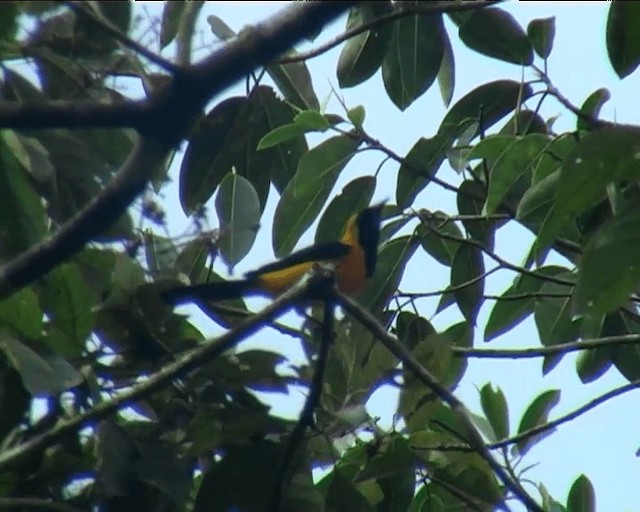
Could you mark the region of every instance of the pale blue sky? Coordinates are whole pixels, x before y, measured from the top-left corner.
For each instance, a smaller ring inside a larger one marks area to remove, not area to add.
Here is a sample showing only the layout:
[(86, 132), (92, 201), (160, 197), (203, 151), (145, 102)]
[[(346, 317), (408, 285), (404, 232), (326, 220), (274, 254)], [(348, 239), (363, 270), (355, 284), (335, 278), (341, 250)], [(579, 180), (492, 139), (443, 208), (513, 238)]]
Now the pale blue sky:
[[(583, 472), (595, 486), (599, 510), (623, 511), (640, 510), (635, 486), (640, 468), (640, 461), (634, 455), (640, 444), (637, 425), (640, 415), (640, 393), (632, 392), (607, 403), (564, 426), (529, 452), (520, 467), (538, 464), (525, 475), (534, 482), (542, 482), (557, 500), (564, 503), (571, 484)], [(549, 63), (549, 75), (561, 92), (579, 106), (589, 94), (600, 87), (609, 88), (612, 98), (603, 109), (603, 117), (636, 124), (640, 118), (640, 107), (637, 101), (639, 71), (621, 81), (616, 77), (607, 59), (605, 47), (605, 23), (609, 3), (522, 2), (501, 5), (517, 18), (524, 28), (531, 19), (556, 16), (556, 39)], [(473, 411), (480, 412), (477, 390), (488, 382), (500, 385), (509, 404), (512, 429), (516, 428), (526, 405), (542, 391), (554, 388), (562, 389), (561, 400), (551, 417), (568, 412), (604, 392), (625, 383), (614, 368), (596, 382), (584, 386), (575, 375), (575, 356), (567, 356), (548, 376), (541, 377), (541, 360), (510, 361), (472, 360), (464, 379), (454, 393)], [(350, 108), (361, 103), (367, 110), (365, 129), (399, 154), (405, 154), (420, 136), (433, 136), (446, 110), (436, 85), (404, 112), (399, 112), (387, 97), (379, 73), (363, 85), (338, 92)], [(481, 84), (498, 78), (521, 79), (521, 68), (482, 56), (468, 50), (458, 41), (452, 24), (447, 22), (454, 49), (456, 65), (456, 87), (453, 102)], [(207, 2), (201, 13), (202, 42), (214, 48), (216, 44), (205, 21), (208, 15), (216, 14), (236, 31), (246, 24), (261, 20), (283, 5), (275, 3), (241, 3)], [(449, 281), (448, 270), (419, 252), (408, 269), (401, 289), (407, 291), (442, 290)], [(526, 230), (514, 226), (501, 229), (497, 234), (496, 251), (510, 262), (520, 263), (530, 247), (531, 237)], [(335, 69), (339, 48), (308, 62), (317, 94), (322, 101), (337, 84)], [(241, 273), (271, 258), (269, 218), (278, 199), (272, 192), (255, 248), (236, 269)], [(538, 345), (538, 338), (532, 319), (486, 346), (493, 348), (518, 348)], [(431, 184), (415, 201), (414, 206), (455, 213), (455, 196)], [(261, 346), (286, 353), (298, 363), (302, 354), (291, 338), (281, 338), (272, 331), (266, 331), (242, 346)], [(334, 192), (360, 173), (372, 173), (382, 158), (369, 152), (355, 158), (343, 173)], [(436, 300), (425, 299), (420, 304), (422, 313), (440, 329), (462, 319), (453, 308), (433, 317)], [(558, 132), (575, 128), (575, 118), (556, 102), (548, 99), (542, 111), (544, 117), (560, 114), (554, 127)], [(398, 165), (388, 162), (380, 173), (376, 198), (393, 196)], [(177, 232), (186, 224), (177, 201), (177, 192), (173, 186), (165, 190), (172, 227)], [(390, 425), (389, 393), (378, 392), (369, 403), (370, 413), (383, 417), (382, 425)], [(273, 410), (283, 414), (293, 414), (303, 401), (300, 392), (294, 390), (291, 397), (277, 398)], [(502, 293), (514, 277), (506, 272), (489, 277), (485, 293)], [(345, 24), (341, 19), (319, 36), (314, 44), (305, 44), (301, 48), (307, 49), (335, 35)], [(482, 346), (483, 327), (492, 303), (487, 303), (481, 311), (476, 346)], [(439, 177), (453, 183), (460, 179), (443, 165)], [(199, 317), (204, 333), (212, 335), (219, 331), (212, 323)], [(144, 5), (150, 14), (159, 14), (159, 3)], [(329, 103), (328, 111), (342, 112), (334, 97)], [(230, 89), (224, 96), (244, 93), (241, 87)], [(527, 71), (524, 78), (533, 78)]]

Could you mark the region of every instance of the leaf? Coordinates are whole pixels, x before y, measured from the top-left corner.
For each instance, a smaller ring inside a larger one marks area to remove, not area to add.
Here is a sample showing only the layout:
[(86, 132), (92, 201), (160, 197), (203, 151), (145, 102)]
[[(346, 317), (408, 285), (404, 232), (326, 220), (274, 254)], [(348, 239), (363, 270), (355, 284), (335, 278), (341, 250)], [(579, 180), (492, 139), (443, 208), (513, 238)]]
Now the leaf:
[[(484, 184), (474, 180), (466, 180), (461, 183), (456, 199), (458, 212), (462, 215), (478, 217), (482, 215), (482, 210), (486, 193)], [(495, 224), (482, 222), (473, 219), (469, 220), (463, 220), (462, 223), (470, 237), (480, 242), (486, 249), (492, 249), (494, 242)]]
[(474, 246), (467, 244), (460, 244), (455, 254), (451, 268), (451, 287), (461, 287), (453, 291), (458, 306), (467, 321), (474, 325), (481, 305), (483, 301), (484, 285), (484, 263), (481, 250)]
[(337, 240), (341, 237), (349, 217), (356, 212), (358, 212), (368, 206), (375, 190), (376, 184), (376, 178), (372, 176), (361, 176), (348, 183), (343, 189), (341, 193), (334, 197), (320, 219), (315, 237), (315, 243), (328, 242)]
[(306, 143), (302, 135), (267, 149), (256, 150), (260, 140), (278, 126), (289, 124), (293, 121), (293, 110), (276, 97), (272, 89), (261, 86), (253, 90), (249, 97), (232, 97), (218, 104), (201, 120), (190, 138), (180, 170), (180, 200), (184, 211), (188, 214), (198, 210), (212, 196), (224, 177), (234, 168), (239, 175), (249, 180), (257, 192), (262, 210), (265, 206), (272, 177), (277, 188), (284, 187), (294, 173), (300, 155), (306, 150)]
[[(421, 222), (417, 229), (417, 234), (423, 249), (438, 262), (446, 266), (451, 266), (455, 255), (460, 244), (459, 241), (452, 240), (446, 237), (455, 238), (461, 240), (465, 238), (455, 222), (451, 221), (446, 222), (438, 219), (429, 217)], [(435, 214), (445, 215), (442, 211)]]
[(323, 142), (303, 155), (299, 162), (297, 172), (285, 189), (276, 208), (274, 222), (272, 241), (275, 254), (279, 258), (289, 254), (293, 249), (304, 231), (309, 227), (324, 205), (340, 173), (354, 155), (360, 141), (350, 137), (341, 135), (333, 137)]
[(548, 58), (552, 50), (555, 36), (555, 16), (551, 17), (531, 20), (527, 28), (527, 33), (534, 50), (541, 58), (546, 59)]
[(236, 37), (236, 32), (227, 25), (222, 19), (215, 15), (210, 15), (207, 17), (207, 21), (209, 24), (212, 32), (220, 41), (226, 41)]
[(489, 421), (497, 439), (506, 439), (509, 435), (509, 423), (508, 408), (506, 400), (502, 390), (498, 387), (494, 390), (492, 385), (488, 383), (480, 390), (480, 398), (483, 411)]
[[(392, 25), (388, 23), (379, 25), (373, 29), (366, 31), (347, 40), (338, 59), (337, 70), (338, 83), (341, 88), (353, 87), (365, 81), (372, 76), (380, 67), (389, 47), (392, 30)], [(361, 4), (349, 12), (346, 29), (349, 30), (360, 26), (371, 21), (388, 10), (388, 6), (384, 4)]]
[(418, 344), (429, 336), (436, 334), (436, 330), (428, 320), (413, 313), (403, 312), (399, 312), (396, 322), (397, 337), (405, 347), (412, 351)]
[(514, 114), (499, 132), (502, 135), (517, 135), (521, 136), (536, 133), (548, 135), (549, 130), (543, 118), (536, 112), (524, 108), (516, 111)]
[(57, 355), (35, 350), (35, 349), (5, 333), (0, 333), (0, 348), (10, 360), (13, 366), (19, 373), (26, 389), (33, 395), (39, 396), (48, 395), (56, 395), (69, 388), (82, 382), (82, 378), (69, 363)]
[(591, 310), (596, 313), (605, 313), (615, 310), (626, 302), (630, 294), (637, 290), (640, 279), (640, 235), (637, 228), (640, 217), (640, 208), (636, 206), (625, 213), (610, 219), (597, 230), (585, 246), (581, 263), (578, 269), (578, 279), (576, 285), (576, 304), (580, 311)]
[[(521, 420), (518, 430), (518, 435), (533, 428), (546, 424), (552, 408), (558, 404), (561, 394), (560, 390), (549, 390), (542, 393), (537, 397), (533, 401), (527, 408)], [(556, 429), (549, 429), (538, 435), (521, 440), (517, 444), (518, 451), (522, 456), (535, 444), (545, 437), (551, 434)]]
[(567, 512), (594, 512), (596, 509), (596, 502), (594, 489), (592, 484), (588, 478), (582, 473), (574, 482), (571, 487), (567, 500)]
[(519, 65), (531, 65), (533, 61), (533, 54), (531, 44), (526, 34), (511, 14), (499, 8), (473, 10), (473, 14), (459, 27), (459, 37), (466, 46), (484, 55)]
[[(264, 68), (286, 100), (302, 110), (320, 110), (320, 105), (313, 89), (312, 80), (305, 62), (296, 62), (284, 64), (271, 64)], [(291, 50), (281, 56), (283, 57), (291, 57), (296, 56), (295, 50)]]
[[(600, 88), (593, 92), (584, 102), (580, 110), (585, 114), (592, 118), (597, 119), (600, 113), (602, 107), (610, 98), (610, 93), (608, 89), (604, 88)], [(578, 116), (576, 130), (589, 130), (591, 127), (589, 123)]]
[(452, 130), (457, 130), (458, 126), (467, 119), (482, 120), (482, 127), (485, 131), (509, 113), (514, 110), (532, 95), (533, 91), (529, 85), (509, 80), (500, 80), (484, 84), (470, 92), (458, 101), (446, 114), (437, 133), (448, 132)]
[(282, 125), (275, 128), (263, 136), (260, 140), (257, 146), (257, 150), (261, 150), (269, 148), (290, 140), (297, 138), (303, 135), (309, 130), (297, 123), (291, 123)]
[(518, 205), (516, 213), (516, 219), (536, 232), (538, 228), (542, 225), (549, 211), (554, 203), (557, 187), (560, 177), (560, 171), (558, 170), (545, 177), (529, 188), (522, 197)]
[(404, 110), (427, 90), (435, 80), (439, 72), (444, 51), (443, 33), (444, 28), (441, 16), (434, 16), (428, 17), (413, 15), (396, 20), (393, 25), (393, 32), (390, 47), (386, 54), (382, 64), (382, 75), (385, 88), (390, 99), (400, 110)]
[(450, 40), (446, 31), (443, 31), (443, 55), (441, 65), (437, 77), (441, 94), (444, 104), (448, 107), (453, 97), (455, 86), (455, 64), (454, 55)]
[[(509, 331), (533, 313), (534, 305), (538, 299), (532, 295), (539, 292), (545, 284), (543, 276), (555, 276), (563, 274), (568, 270), (561, 267), (548, 266), (533, 271), (541, 277), (520, 274), (515, 280), (513, 284), (496, 301), (487, 321), (484, 334), (484, 338), (487, 342)], [(547, 316), (544, 325), (549, 327), (553, 325)], [(566, 286), (567, 297), (571, 297), (571, 290)]]
[(66, 339), (67, 354), (79, 356), (94, 325), (95, 315), (93, 308), (96, 302), (95, 294), (85, 279), (78, 265), (74, 263), (65, 263), (49, 273), (44, 280), (44, 288), (42, 296), (42, 307), (49, 315), (52, 323), (60, 333), (64, 335)]
[(9, 332), (19, 338), (29, 338), (36, 339), (42, 335), (43, 321), (43, 313), (39, 304), (38, 298), (32, 289), (28, 288), (22, 288), (6, 299), (0, 301), (0, 332), (3, 331)]
[(598, 348), (593, 350), (587, 350), (581, 351), (576, 359), (576, 370), (581, 382), (585, 384), (596, 380), (609, 370), (612, 365), (612, 361), (610, 351), (605, 348)]
[(563, 163), (554, 204), (544, 221), (535, 244), (535, 249), (539, 254), (551, 244), (553, 240), (564, 227), (576, 218), (574, 217), (604, 197), (608, 183), (626, 179), (638, 179), (638, 155), (640, 155), (640, 128), (629, 126), (610, 126), (590, 133), (577, 143)]
[(442, 134), (437, 134), (432, 138), (421, 137), (413, 146), (403, 161), (398, 172), (398, 177), (396, 191), (396, 202), (400, 208), (405, 208), (411, 205), (418, 194), (430, 183), (431, 179), (437, 172), (442, 164), (453, 141), (449, 136)]
[(486, 201), (483, 210), (483, 214), (492, 214), (498, 209), (506, 195), (514, 186), (522, 176), (532, 172), (533, 167), (543, 152), (548, 146), (549, 140), (546, 135), (538, 134), (531, 134), (520, 138), (497, 157), (490, 169), (490, 175), (489, 188)]
[(260, 219), (260, 201), (254, 188), (248, 180), (234, 173), (229, 173), (221, 182), (215, 204), (220, 224), (221, 234), (218, 246), (221, 254), (230, 270), (247, 254), (253, 245), (256, 237)]
[(374, 275), (358, 295), (358, 301), (364, 306), (375, 312), (379, 311), (385, 306), (392, 294), (396, 292), (407, 263), (417, 248), (417, 240), (409, 235), (393, 239), (382, 245), (378, 257)]
[(347, 116), (354, 126), (358, 128), (362, 128), (365, 119), (366, 113), (365, 109), (362, 105), (358, 105), (348, 110)]
[(16, 139), (12, 137), (13, 131), (4, 131), (0, 139), (0, 255), (5, 262), (43, 239), (47, 232), (45, 221), (45, 213), (41, 198), (33, 188), (27, 173), (20, 164), (12, 145)]
[(177, 33), (186, 2), (178, 1), (170, 1), (164, 3), (164, 8), (162, 14), (162, 18), (159, 41), (161, 50), (163, 49), (171, 43), (175, 37)]
[(640, 23), (640, 3), (616, 1), (611, 2), (607, 19), (606, 36), (606, 43), (609, 59), (615, 71), (620, 78), (624, 78), (632, 73), (640, 63), (640, 40), (637, 36), (637, 28)]

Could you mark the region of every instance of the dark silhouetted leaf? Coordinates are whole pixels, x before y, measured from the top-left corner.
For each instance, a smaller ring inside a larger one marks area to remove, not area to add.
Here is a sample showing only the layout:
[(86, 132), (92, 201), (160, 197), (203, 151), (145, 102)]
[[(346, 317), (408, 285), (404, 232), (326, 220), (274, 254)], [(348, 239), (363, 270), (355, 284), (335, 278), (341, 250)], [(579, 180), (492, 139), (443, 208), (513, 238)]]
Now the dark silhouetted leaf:
[(624, 78), (632, 73), (640, 63), (640, 40), (637, 36), (637, 28), (640, 23), (640, 4), (633, 2), (611, 1), (607, 22), (606, 37), (606, 43), (609, 59), (615, 71), (620, 78)]
[(548, 18), (534, 19), (529, 24), (527, 28), (527, 33), (535, 51), (541, 58), (546, 59), (548, 58), (552, 50), (555, 36), (555, 17), (550, 17)]
[(474, 246), (467, 244), (460, 244), (452, 262), (451, 271), (451, 287), (461, 287), (453, 291), (457, 303), (466, 320), (475, 325), (478, 312), (483, 301), (484, 285), (484, 263), (481, 250)]
[[(601, 109), (606, 102), (610, 99), (610, 93), (608, 89), (604, 88), (600, 88), (593, 92), (585, 101), (580, 109), (583, 113), (592, 118), (597, 119)], [(591, 127), (589, 122), (579, 117), (577, 120), (577, 130), (589, 130)]]
[(301, 157), (296, 174), (285, 189), (276, 208), (272, 240), (274, 251), (277, 257), (283, 257), (292, 251), (303, 232), (309, 227), (324, 205), (341, 171), (353, 156), (359, 144), (359, 140), (346, 136), (336, 136), (327, 140), (310, 150)]
[(530, 65), (533, 61), (533, 53), (531, 44), (526, 34), (511, 14), (499, 8), (475, 9), (467, 20), (463, 22), (459, 29), (459, 36), (466, 46), (482, 54), (508, 62), (520, 65)]
[(427, 90), (435, 80), (440, 69), (444, 51), (443, 33), (444, 29), (442, 18), (438, 16), (427, 17), (414, 15), (405, 17), (395, 21), (393, 25), (393, 32), (390, 47), (382, 63), (382, 74), (385, 88), (389, 97), (400, 110), (404, 110)]
[[(537, 397), (533, 401), (527, 408), (521, 420), (518, 430), (518, 434), (547, 423), (549, 414), (552, 408), (556, 406), (560, 399), (561, 390), (549, 390), (542, 393)], [(540, 434), (522, 440), (517, 443), (517, 448), (522, 456), (535, 444), (545, 437), (551, 434), (556, 429), (549, 429)]]

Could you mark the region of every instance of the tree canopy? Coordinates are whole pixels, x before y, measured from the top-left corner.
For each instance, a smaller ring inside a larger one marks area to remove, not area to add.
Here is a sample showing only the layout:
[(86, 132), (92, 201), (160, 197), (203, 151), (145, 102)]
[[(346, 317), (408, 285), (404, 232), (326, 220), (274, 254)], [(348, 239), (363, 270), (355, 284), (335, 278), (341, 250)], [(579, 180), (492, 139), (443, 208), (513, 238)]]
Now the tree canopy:
[[(594, 511), (596, 490), (586, 474), (575, 478), (565, 503), (527, 475), (527, 452), (559, 426), (638, 386), (640, 379), (640, 235), (636, 235), (640, 216), (640, 127), (601, 118), (600, 112), (611, 93), (595, 84), (588, 99), (576, 102), (557, 88), (546, 63), (554, 48), (554, 17), (535, 19), (523, 28), (501, 2), (305, 2), (286, 6), (280, 13), (236, 32), (220, 16), (208, 15), (207, 48), (194, 51), (204, 2), (165, 2), (158, 20), (142, 17), (133, 2), (24, 2), (0, 3), (0, 510), (297, 511), (415, 511), (484, 510)], [(211, 338), (206, 327), (162, 301), (161, 292), (171, 285), (219, 282), (252, 251), (287, 257), (315, 225), (315, 243), (337, 240), (349, 217), (386, 193), (376, 273), (354, 299), (336, 292), (331, 270), (315, 269), (308, 279), (258, 310), (243, 299), (198, 305), (224, 332)], [(479, 388), (481, 411), (471, 412), (455, 394), (471, 358), (536, 358), (545, 376), (572, 352), (579, 352), (575, 370), (585, 385), (614, 367), (628, 382), (564, 415), (553, 414), (563, 390), (551, 389), (532, 397), (517, 426), (511, 424), (505, 392), (488, 382)], [(354, 105), (343, 102), (340, 91), (360, 87), (380, 75), (387, 97), (401, 113), (436, 86), (447, 109), (434, 134), (411, 126), (412, 148), (402, 155), (368, 128), (367, 113), (377, 108), (373, 97)], [(640, 3), (611, 1), (602, 48), (620, 80), (631, 76), (640, 63)], [(452, 41), (459, 41), (482, 57), (514, 64), (515, 75), (480, 84), (453, 101), (458, 69)], [(295, 365), (273, 347), (237, 349), (238, 343), (257, 333), (278, 333), (299, 341), (307, 359)], [(337, 47), (333, 109), (314, 90), (313, 59)], [(367, 413), (365, 402), (383, 385), (399, 390), (395, 425), (386, 429)], [(289, 392), (294, 385), (305, 390), (304, 407), (293, 419), (275, 415), (256, 392)], [(426, 279), (416, 279), (409, 292), (400, 287), (406, 266), (420, 256), (449, 276), (446, 288), (433, 291)], [(495, 235), (513, 224), (528, 230), (532, 241), (523, 262), (509, 261)], [(167, 229), (167, 189), (171, 172), (177, 177), (179, 206), (190, 219), (189, 230), (179, 236)], [(511, 336), (517, 325), (532, 317), (539, 337), (526, 349), (495, 349), (484, 343)], [(559, 133), (542, 111), (551, 100), (576, 119), (573, 129)], [(430, 209), (420, 198), (426, 187), (456, 196), (455, 210)], [(511, 284), (497, 295), (486, 292), (486, 280), (497, 271), (507, 273)], [(365, 158), (376, 162), (336, 191), (342, 172)], [(271, 226), (271, 249), (255, 242), (261, 223)], [(458, 319), (438, 329), (432, 318), (447, 309)], [(394, 191), (380, 191), (381, 173), (397, 175)], [(323, 29), (336, 18), (345, 28), (328, 40)], [(221, 96), (229, 85), (244, 82), (245, 94)], [(420, 299), (436, 296), (435, 310), (426, 309)], [(296, 323), (280, 320), (289, 310), (298, 314)], [(295, 50), (303, 39), (312, 42), (310, 51)], [(276, 211), (267, 210), (267, 199), (276, 196)]]

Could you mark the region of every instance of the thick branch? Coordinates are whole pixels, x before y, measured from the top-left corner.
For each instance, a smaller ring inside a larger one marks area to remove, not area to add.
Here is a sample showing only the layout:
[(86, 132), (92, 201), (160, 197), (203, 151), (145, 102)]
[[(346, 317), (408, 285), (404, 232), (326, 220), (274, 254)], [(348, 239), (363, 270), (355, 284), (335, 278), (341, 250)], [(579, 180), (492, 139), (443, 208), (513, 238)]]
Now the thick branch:
[[(186, 133), (194, 116), (203, 109), (208, 100), (261, 64), (282, 53), (300, 39), (320, 28), (350, 6), (349, 2), (325, 3), (319, 2), (299, 4), (244, 33), (199, 64), (176, 73), (169, 84), (150, 100), (127, 106), (139, 111), (131, 114), (132, 122), (143, 136), (111, 184), (53, 236), (29, 250), (0, 269), (0, 299), (35, 281), (78, 251), (88, 242), (115, 222), (142, 190), (155, 169), (162, 164), (169, 151)], [(58, 126), (103, 126), (95, 121), (94, 113), (99, 112), (98, 119), (105, 123), (104, 107), (87, 103), (65, 112), (59, 110), (52, 119), (50, 106), (32, 106), (30, 112), (30, 125), (15, 117), (16, 109), (0, 107), (0, 127), (17, 128), (44, 128)]]

